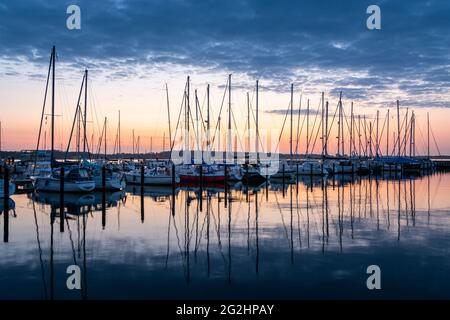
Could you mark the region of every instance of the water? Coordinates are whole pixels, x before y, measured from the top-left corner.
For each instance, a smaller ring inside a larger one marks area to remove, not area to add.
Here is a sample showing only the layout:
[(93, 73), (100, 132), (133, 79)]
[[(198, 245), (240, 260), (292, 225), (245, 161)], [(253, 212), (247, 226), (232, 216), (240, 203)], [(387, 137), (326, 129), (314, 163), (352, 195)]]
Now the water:
[[(202, 200), (196, 188), (177, 188), (174, 209), (171, 188), (146, 188), (142, 199), (139, 187), (128, 187), (125, 193), (106, 194), (107, 210), (102, 213), (102, 193), (86, 196), (66, 195), (66, 218), (61, 229), (58, 194), (14, 195), (15, 212), (10, 211), (6, 236), (5, 214), (0, 217), (5, 242), (0, 243), (0, 299), (145, 299), (276, 298), (295, 299), (334, 298), (353, 299), (450, 298), (450, 231), (450, 174), (436, 174), (417, 178), (341, 179), (323, 181), (306, 178), (293, 185), (274, 184), (246, 190), (241, 184), (231, 189), (226, 199), (221, 186), (203, 190)], [(82, 275), (82, 291), (68, 290), (66, 286), (66, 268), (74, 263), (81, 267)], [(374, 264), (381, 267), (381, 290), (368, 290), (366, 286), (366, 267)]]

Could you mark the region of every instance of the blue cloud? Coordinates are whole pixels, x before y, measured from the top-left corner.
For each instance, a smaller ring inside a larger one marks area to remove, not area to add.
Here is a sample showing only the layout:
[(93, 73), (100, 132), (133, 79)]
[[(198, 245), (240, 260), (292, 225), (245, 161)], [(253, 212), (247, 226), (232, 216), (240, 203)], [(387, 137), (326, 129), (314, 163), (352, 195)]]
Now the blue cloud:
[[(33, 63), (46, 63), (51, 45), (56, 44), (65, 61), (89, 63), (112, 69), (116, 77), (134, 75), (133, 65), (146, 64), (171, 64), (204, 68), (213, 71), (241, 73), (253, 78), (271, 79), (267, 85), (270, 90), (286, 92), (289, 82), (295, 82), (300, 86), (325, 84), (337, 88), (330, 93), (335, 97), (341, 89), (352, 99), (370, 99), (370, 95), (380, 93), (389, 88), (397, 87), (407, 95), (449, 92), (450, 68), (449, 58), (450, 40), (450, 2), (433, 0), (426, 1), (416, 0), (408, 1), (382, 0), (378, 1), (382, 14), (382, 30), (370, 31), (366, 28), (366, 9), (373, 1), (358, 0), (336, 1), (300, 1), (240, 0), (228, 1), (206, 0), (135, 0), (77, 1), (82, 13), (82, 31), (68, 31), (65, 26), (67, 2), (40, 0), (23, 2), (4, 0), (0, 8), (0, 57), (11, 60), (20, 55)], [(124, 65), (130, 66), (128, 74), (122, 66), (118, 72), (113, 69)], [(320, 73), (313, 76), (304, 72)]]

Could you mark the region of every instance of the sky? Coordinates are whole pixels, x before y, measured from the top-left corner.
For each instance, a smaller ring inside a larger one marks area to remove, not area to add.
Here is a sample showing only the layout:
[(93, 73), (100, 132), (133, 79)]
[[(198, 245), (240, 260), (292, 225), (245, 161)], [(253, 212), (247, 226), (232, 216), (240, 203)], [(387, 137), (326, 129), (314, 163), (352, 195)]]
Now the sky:
[[(297, 140), (298, 113), (303, 124), (306, 104), (310, 99), (310, 136), (315, 136), (318, 127), (313, 125), (323, 91), (330, 108), (330, 118), (334, 114), (341, 90), (344, 113), (349, 116), (352, 101), (355, 115), (365, 116), (375, 132), (377, 109), (380, 115), (379, 126), (381, 132), (388, 108), (390, 112), (390, 137), (396, 129), (396, 100), (400, 101), (400, 115), (402, 120), (414, 110), (416, 121), (416, 154), (426, 154), (427, 112), (439, 151), (432, 138), (431, 153), (450, 154), (450, 127), (446, 124), (450, 118), (450, 2), (414, 0), (408, 1), (368, 1), (360, 0), (334, 1), (204, 0), (117, 0), (99, 1), (3, 0), (0, 4), (0, 120), (2, 124), (2, 149), (7, 150), (34, 149), (36, 145), (51, 46), (56, 45), (56, 146), (66, 149), (84, 69), (89, 69), (88, 138), (96, 151), (105, 116), (108, 124), (107, 135), (108, 152), (112, 152), (116, 134), (119, 109), (121, 113), (122, 151), (131, 151), (133, 131), (142, 151), (167, 149), (169, 135), (165, 86), (167, 82), (172, 130), (176, 127), (187, 75), (191, 77), (191, 104), (194, 103), (194, 89), (198, 90), (199, 104), (205, 114), (206, 85), (210, 84), (212, 126), (216, 126), (228, 74), (232, 74), (232, 107), (238, 135), (244, 140), (247, 114), (247, 91), (251, 101), (251, 108), (255, 113), (255, 81), (259, 80), (260, 129), (277, 132), (281, 130), (290, 99), (290, 84), (294, 83), (294, 142), (300, 152), (304, 152), (306, 145), (305, 127)], [(81, 10), (81, 30), (69, 30), (66, 26), (67, 6), (77, 4)], [(369, 30), (366, 26), (367, 6), (377, 4), (381, 10), (381, 30)], [(289, 151), (289, 119), (284, 127), (280, 149), (283, 153)], [(49, 118), (43, 132), (45, 138), (40, 147), (49, 146)], [(335, 128), (330, 133), (330, 153), (336, 150)], [(221, 126), (226, 127), (226, 105), (221, 115)], [(380, 149), (385, 149), (387, 129), (380, 140)], [(301, 97), (302, 111), (298, 112)]]

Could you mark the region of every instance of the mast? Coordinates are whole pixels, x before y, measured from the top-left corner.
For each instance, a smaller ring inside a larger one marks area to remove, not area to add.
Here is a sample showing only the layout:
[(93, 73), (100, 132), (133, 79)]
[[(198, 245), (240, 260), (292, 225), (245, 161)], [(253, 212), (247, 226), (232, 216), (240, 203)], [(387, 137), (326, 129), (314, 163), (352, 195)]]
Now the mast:
[(321, 109), (321, 127), (322, 145), (322, 150), (321, 155), (322, 153), (322, 159), (324, 156), (324, 147), (325, 143), (324, 138), (325, 140), (324, 133), (324, 92), (322, 92)]
[(361, 156), (361, 135), (362, 137), (361, 130), (361, 118), (359, 114), (358, 115), (358, 153), (360, 158)]
[(397, 100), (397, 136), (398, 152), (398, 156), (399, 158), (401, 154), (400, 137), (400, 122), (399, 105), (399, 100)]
[(83, 158), (85, 155), (86, 150), (87, 134), (87, 128), (86, 130), (87, 122), (87, 95), (88, 87), (87, 89), (88, 77), (88, 71), (89, 70), (85, 69), (85, 94), (84, 113), (84, 121), (83, 119), (84, 124), (83, 151)]
[(195, 127), (196, 133), (196, 149), (198, 152), (199, 148), (200, 140), (199, 123), (199, 119), (198, 112), (199, 106), (197, 93), (197, 89), (194, 90), (195, 105), (195, 109), (196, 123), (195, 122), (196, 128)]
[(338, 105), (338, 150), (337, 155), (340, 156), (341, 150), (341, 124), (342, 126), (341, 119), (341, 102), (342, 92), (340, 92), (339, 100)]
[(403, 155), (406, 156), (406, 144), (407, 140), (408, 124), (408, 118), (409, 108), (407, 108), (405, 119), (405, 125), (404, 138)]
[(190, 102), (190, 76), (188, 76), (187, 79), (187, 92), (185, 96), (186, 100), (185, 105), (185, 128), (186, 132), (185, 145), (185, 150), (188, 154), (190, 152), (189, 129), (189, 122)]
[(121, 131), (120, 133), (121, 125), (121, 120), (120, 109), (118, 112), (119, 119), (118, 124), (118, 151), (120, 155), (121, 153)]
[[(247, 139), (247, 144), (248, 152), (250, 153), (251, 148), (250, 147), (250, 103), (249, 94), (247, 91), (247, 130), (248, 134)], [(250, 154), (249, 155), (250, 157)]]
[(228, 121), (227, 144), (227, 152), (232, 152), (231, 130), (231, 74), (229, 74), (228, 79)]
[(307, 99), (307, 110), (306, 131), (306, 155), (310, 154), (309, 153), (309, 99)]
[(207, 84), (207, 137), (206, 135), (207, 150), (211, 149), (210, 148), (210, 84)]
[(327, 157), (328, 153), (328, 100), (326, 103), (325, 109), (326, 107), (325, 114), (325, 128), (326, 130), (325, 135), (326, 133), (325, 140), (325, 154)]
[(367, 150), (368, 146), (367, 133), (367, 128), (366, 115), (363, 115), (364, 134), (364, 140), (365, 144), (364, 151), (364, 156), (367, 156), (368, 154)]
[(429, 117), (429, 112), (427, 112), (427, 158), (430, 159), (430, 134)]
[(0, 120), (0, 154), (1, 156), (2, 148), (2, 123)]
[(259, 113), (259, 80), (256, 80), (256, 122), (256, 134), (255, 149), (257, 157), (257, 162), (259, 165), (259, 125), (258, 121)]
[(371, 159), (373, 155), (372, 150), (372, 121), (370, 121), (369, 124), (369, 155)]
[(167, 83), (165, 84), (166, 88), (166, 97), (167, 107), (168, 121), (169, 135), (169, 139), (170, 143), (169, 148), (171, 151), (172, 147), (172, 134), (171, 129), (170, 112), (169, 96), (168, 89), (168, 85)]
[(292, 146), (293, 122), (293, 84), (291, 84), (291, 93), (290, 110), (290, 160), (292, 164), (293, 158)]
[(105, 117), (104, 126), (104, 158), (106, 161), (107, 155), (107, 117)]
[(350, 145), (349, 154), (351, 158), (352, 156), (353, 139), (353, 100), (351, 103), (351, 116), (350, 127)]
[(386, 156), (389, 156), (389, 119), (390, 121), (389, 116), (389, 108), (387, 111), (387, 127), (386, 144)]
[(344, 142), (345, 142), (344, 135), (344, 117), (342, 103), (342, 90), (340, 93), (340, 98), (339, 103), (340, 103), (341, 121), (341, 139), (342, 149), (342, 153), (343, 157), (345, 155)]
[(409, 156), (411, 157), (413, 153), (413, 146), (414, 142), (413, 140), (414, 122), (415, 122), (414, 115), (414, 111), (412, 111), (410, 127), (410, 137)]
[(55, 108), (55, 69), (56, 51), (55, 46), (53, 46), (52, 51), (52, 101), (51, 106), (52, 104), (51, 111), (51, 168), (53, 168), (55, 159), (54, 154), (54, 136)]
[(376, 151), (375, 153), (377, 158), (379, 155), (379, 110), (377, 110), (376, 119)]

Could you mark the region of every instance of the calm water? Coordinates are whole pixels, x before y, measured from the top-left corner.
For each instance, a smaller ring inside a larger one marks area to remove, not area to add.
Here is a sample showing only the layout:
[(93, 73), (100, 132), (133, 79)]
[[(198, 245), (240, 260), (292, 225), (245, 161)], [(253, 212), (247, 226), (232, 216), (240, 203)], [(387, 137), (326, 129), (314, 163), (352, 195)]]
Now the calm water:
[[(4, 242), (0, 242), (0, 299), (108, 299), (151, 298), (155, 299), (224, 298), (440, 298), (450, 298), (450, 189), (450, 174), (436, 174), (412, 179), (364, 179), (327, 181), (306, 179), (290, 186), (275, 184), (247, 190), (239, 184), (231, 189), (226, 198), (223, 187), (204, 189), (202, 198), (197, 188), (178, 188), (174, 200), (170, 188), (145, 188), (143, 199), (139, 188), (128, 187), (125, 193), (106, 194), (107, 210), (102, 213), (102, 193), (82, 196), (66, 195), (66, 219), (62, 221), (59, 212), (59, 194), (13, 195), (15, 212), (10, 211), (7, 226), (2, 213), (0, 221)], [(66, 289), (66, 267), (76, 263), (82, 270), (82, 291)], [(366, 267), (373, 264), (380, 265), (382, 290), (370, 292), (366, 286)]]

